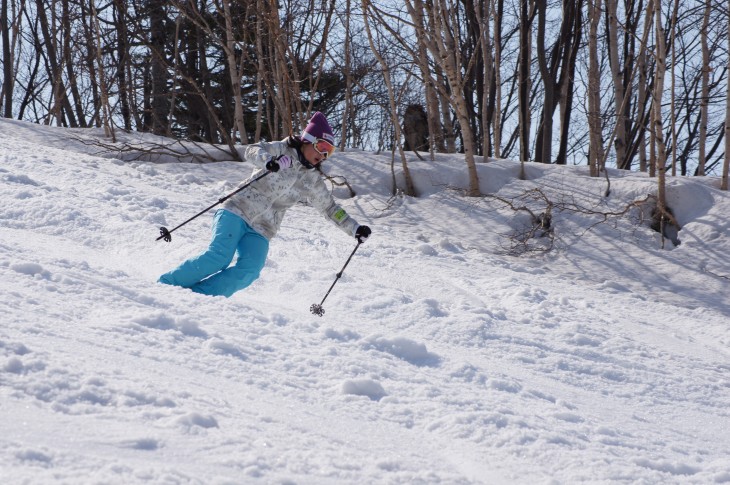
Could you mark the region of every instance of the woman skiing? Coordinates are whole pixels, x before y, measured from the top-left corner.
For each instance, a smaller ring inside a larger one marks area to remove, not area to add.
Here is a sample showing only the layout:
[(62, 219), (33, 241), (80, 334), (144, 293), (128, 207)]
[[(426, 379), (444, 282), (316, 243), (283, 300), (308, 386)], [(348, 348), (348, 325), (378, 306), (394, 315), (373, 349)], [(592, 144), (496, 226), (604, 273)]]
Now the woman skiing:
[[(212, 239), (207, 249), (159, 278), (160, 283), (188, 288), (197, 293), (230, 297), (236, 292), (247, 287), (257, 279), (266, 261), (270, 241), (279, 229), (286, 210), (301, 201), (308, 202), (344, 231), (362, 242), (372, 233), (368, 226), (360, 225), (336, 203), (326, 186), (322, 174), (316, 167), (335, 152), (333, 132), (323, 113), (315, 112), (300, 137), (291, 136), (281, 141), (261, 143), (245, 146), (243, 159), (254, 164), (257, 170), (238, 187), (261, 175), (264, 170), (271, 172), (253, 183), (245, 190), (228, 199), (215, 214), (212, 230)], [(229, 266), (234, 256), (238, 255), (234, 265)]]

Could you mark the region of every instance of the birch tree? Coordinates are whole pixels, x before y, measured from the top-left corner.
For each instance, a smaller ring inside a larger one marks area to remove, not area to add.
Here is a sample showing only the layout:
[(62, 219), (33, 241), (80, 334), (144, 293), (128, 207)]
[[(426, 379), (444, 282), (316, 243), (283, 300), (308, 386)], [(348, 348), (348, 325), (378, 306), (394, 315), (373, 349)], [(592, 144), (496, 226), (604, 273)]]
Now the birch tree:
[(654, 16), (656, 73), (653, 97), (653, 124), (652, 128), (656, 151), (654, 155), (658, 185), (657, 202), (657, 209), (658, 215), (663, 221), (667, 214), (666, 191), (666, 147), (665, 143), (662, 113), (662, 102), (666, 69), (666, 50), (661, 11), (661, 1), (654, 0)]
[(379, 51), (378, 47), (375, 43), (368, 18), (369, 18), (369, 11), (368, 0), (362, 0), (363, 19), (367, 35), (372, 51), (378, 60), (383, 71), (383, 78), (388, 90), (390, 106), (390, 116), (393, 127), (395, 131), (395, 146), (400, 155), (402, 168), (406, 185), (405, 194), (409, 196), (416, 196), (416, 190), (408, 168), (407, 161), (401, 140), (401, 130), (396, 103), (396, 96), (391, 77), (390, 67)]
[(591, 176), (598, 177), (601, 170), (604, 152), (602, 133), (600, 91), (600, 79), (598, 43), (598, 29), (600, 21), (601, 7), (601, 0), (587, 0), (588, 4), (589, 31), (588, 40), (589, 55), (588, 88), (588, 105), (589, 141), (589, 164)]
[(475, 197), (480, 194), (478, 177), (475, 158), (476, 151), (475, 138), (471, 126), (469, 114), (463, 91), (464, 81), (464, 68), (456, 41), (459, 23), (456, 13), (456, 5), (449, 4), (447, 0), (435, 0), (431, 3), (423, 4), (422, 0), (406, 0), (406, 5), (411, 15), (414, 19), (418, 17), (418, 12), (428, 11), (429, 27), (423, 29), (426, 44), (437, 63), (441, 67), (448, 82), (450, 95), (449, 99), (457, 117), (461, 131), (469, 181), (468, 194)]
[(617, 165), (621, 166), (625, 166), (627, 147), (626, 117), (624, 98), (629, 95), (625, 91), (622, 66), (619, 56), (619, 28), (617, 14), (618, 0), (606, 0), (607, 28), (607, 45), (613, 82), (616, 119), (616, 126), (614, 143)]

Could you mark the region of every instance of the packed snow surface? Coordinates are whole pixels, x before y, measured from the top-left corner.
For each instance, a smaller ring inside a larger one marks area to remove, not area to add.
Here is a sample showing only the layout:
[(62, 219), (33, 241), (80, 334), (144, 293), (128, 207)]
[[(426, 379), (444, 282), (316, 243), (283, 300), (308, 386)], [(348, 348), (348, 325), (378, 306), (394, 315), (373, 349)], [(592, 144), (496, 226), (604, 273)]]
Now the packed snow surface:
[[(173, 163), (171, 157), (139, 157), (118, 147), (155, 143), (158, 138), (119, 134), (116, 146), (96, 130), (68, 130), (0, 119), (0, 481), (4, 483), (211, 483), (361, 484), (370, 483), (730, 483), (730, 194), (720, 191), (718, 178), (669, 178), (667, 195), (679, 226), (664, 239), (649, 227), (656, 181), (642, 174), (609, 170), (610, 195), (606, 178), (590, 178), (586, 168), (527, 164), (522, 181), (518, 162), (499, 160), (477, 165), (483, 197), (466, 197), (467, 177), (463, 155), (438, 155), (435, 161), (408, 160), (419, 197), (392, 195), (391, 155), (357, 151), (337, 153), (325, 170), (353, 187), (335, 186), (334, 194), (353, 217), (372, 228), (373, 236), (359, 248), (325, 302), (322, 318), (309, 312), (310, 305), (320, 302), (357, 243), (305, 204), (289, 210), (259, 281), (231, 298), (209, 297), (156, 283), (158, 276), (203, 249), (208, 242), (212, 210), (172, 233), (172, 242), (156, 241), (160, 226), (172, 228), (217, 201), (251, 173), (251, 166), (234, 161)], [(532, 218), (549, 210), (550, 226), (533, 231)], [(400, 161), (393, 169), (402, 187)]]

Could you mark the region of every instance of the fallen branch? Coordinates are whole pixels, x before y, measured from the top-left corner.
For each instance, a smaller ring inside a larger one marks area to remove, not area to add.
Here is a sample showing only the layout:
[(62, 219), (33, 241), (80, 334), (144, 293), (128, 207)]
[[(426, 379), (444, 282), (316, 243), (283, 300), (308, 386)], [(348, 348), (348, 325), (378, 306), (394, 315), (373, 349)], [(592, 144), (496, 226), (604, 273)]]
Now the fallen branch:
[[(586, 233), (599, 225), (607, 222), (612, 219), (618, 219), (627, 215), (633, 210), (641, 207), (650, 201), (656, 201), (656, 196), (649, 194), (644, 198), (630, 202), (619, 210), (603, 211), (584, 207), (576, 203), (572, 198), (568, 201), (563, 200), (556, 202), (552, 200), (538, 187), (525, 192), (519, 196), (511, 199), (495, 195), (485, 195), (484, 198), (498, 201), (515, 212), (524, 212), (530, 215), (530, 222), (529, 226), (508, 236), (511, 242), (507, 250), (508, 254), (519, 255), (530, 252), (549, 252), (554, 248), (556, 237), (553, 217), (555, 213), (565, 212), (598, 217), (597, 221), (589, 225), (581, 235)], [(539, 238), (542, 244), (533, 244)], [(643, 216), (641, 209), (639, 213)]]
[(167, 139), (161, 142), (151, 142), (147, 141), (138, 143), (127, 141), (108, 142), (103, 139), (84, 137), (77, 135), (71, 137), (76, 141), (90, 148), (89, 154), (106, 158), (116, 158), (126, 161), (144, 161), (156, 163), (168, 163), (172, 162), (191, 163), (206, 163), (226, 161), (242, 161), (237, 151), (224, 146), (205, 143)]

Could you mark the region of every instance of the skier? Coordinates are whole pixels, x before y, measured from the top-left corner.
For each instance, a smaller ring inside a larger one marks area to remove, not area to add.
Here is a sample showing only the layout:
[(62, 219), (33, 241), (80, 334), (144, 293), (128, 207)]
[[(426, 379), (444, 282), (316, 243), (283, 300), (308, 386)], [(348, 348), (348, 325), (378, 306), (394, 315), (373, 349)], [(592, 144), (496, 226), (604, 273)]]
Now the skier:
[[(212, 229), (212, 238), (207, 249), (200, 254), (187, 260), (171, 271), (160, 276), (159, 283), (183, 287), (204, 295), (220, 295), (228, 297), (247, 287), (257, 279), (265, 263), (271, 238), (277, 233), (286, 210), (298, 202), (308, 202), (345, 232), (363, 242), (370, 236), (371, 230), (368, 226), (359, 224), (336, 203), (326, 186), (322, 174), (316, 168), (336, 151), (333, 132), (323, 113), (315, 112), (300, 137), (291, 136), (281, 141), (266, 142), (245, 146), (242, 157), (256, 166), (256, 170), (241, 186), (260, 175), (264, 169), (271, 172), (228, 200), (215, 214)], [(229, 266), (237, 252), (236, 262)]]

